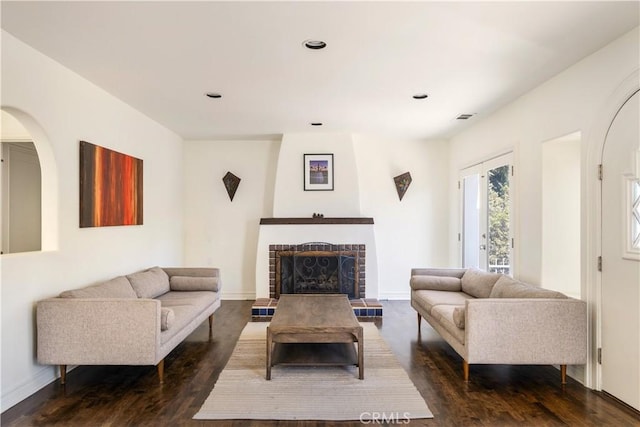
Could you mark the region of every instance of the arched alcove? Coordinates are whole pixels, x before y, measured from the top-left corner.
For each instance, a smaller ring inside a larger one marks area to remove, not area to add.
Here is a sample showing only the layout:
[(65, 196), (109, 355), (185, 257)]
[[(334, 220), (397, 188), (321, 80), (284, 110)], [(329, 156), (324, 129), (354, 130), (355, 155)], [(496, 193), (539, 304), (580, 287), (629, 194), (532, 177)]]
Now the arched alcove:
[[(40, 168), (40, 240), (41, 244), (39, 250), (44, 251), (56, 250), (58, 246), (58, 184), (56, 163), (51, 145), (45, 132), (35, 119), (27, 113), (15, 108), (2, 106), (1, 110), (17, 121), (24, 130), (23, 135), (6, 135), (7, 140), (13, 139), (17, 141), (30, 139), (36, 151)], [(5, 136), (3, 131), (3, 141)]]

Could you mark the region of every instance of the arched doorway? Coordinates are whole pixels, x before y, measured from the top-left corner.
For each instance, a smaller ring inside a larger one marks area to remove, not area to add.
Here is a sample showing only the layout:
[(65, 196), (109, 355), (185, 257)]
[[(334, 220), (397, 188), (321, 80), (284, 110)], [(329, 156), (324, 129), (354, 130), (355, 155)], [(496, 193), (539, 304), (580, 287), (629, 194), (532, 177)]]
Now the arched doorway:
[[(58, 246), (58, 186), (57, 169), (52, 147), (46, 134), (35, 119), (27, 113), (15, 108), (2, 106), (2, 141), (15, 148), (21, 161), (25, 159), (24, 154), (27, 153), (32, 169), (39, 169), (40, 176), (38, 201), (34, 201), (33, 188), (28, 189), (31, 195), (24, 207), (39, 207), (39, 215), (33, 214), (29, 220), (29, 224), (33, 224), (33, 218), (37, 216), (40, 223), (39, 230), (39, 246), (31, 243), (27, 246), (22, 245), (15, 246), (16, 250), (11, 250), (7, 252), (21, 252), (37, 250), (45, 251), (56, 250)], [(23, 234), (30, 234), (30, 241), (34, 240), (32, 230), (25, 230), (25, 227), (39, 228), (35, 225), (26, 225), (18, 220), (16, 229)], [(13, 213), (14, 220), (20, 214)], [(19, 175), (25, 171), (17, 171)], [(7, 182), (2, 182), (3, 188)], [(19, 169), (16, 165), (14, 172)], [(3, 228), (2, 235), (6, 233)], [(9, 203), (4, 201), (3, 205)], [(37, 161), (37, 165), (33, 164)]]
[(41, 171), (39, 157), (31, 136), (21, 123), (8, 113), (2, 111), (2, 133), (0, 143), (2, 159), (2, 169), (0, 191), (2, 226), (0, 235), (1, 239), (1, 254), (41, 251), (41, 198)]

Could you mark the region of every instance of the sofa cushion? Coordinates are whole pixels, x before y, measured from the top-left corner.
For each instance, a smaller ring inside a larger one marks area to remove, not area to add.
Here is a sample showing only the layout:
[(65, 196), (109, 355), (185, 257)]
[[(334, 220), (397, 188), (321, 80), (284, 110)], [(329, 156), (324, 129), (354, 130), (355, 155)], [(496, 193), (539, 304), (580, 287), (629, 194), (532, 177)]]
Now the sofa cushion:
[(158, 297), (163, 308), (169, 308), (174, 312), (175, 318), (171, 328), (161, 333), (161, 343), (163, 344), (167, 342), (193, 320), (208, 307), (215, 303), (219, 298), (219, 294), (208, 291), (195, 291), (189, 292), (175, 291), (171, 291)]
[(464, 344), (465, 340), (465, 334), (464, 329), (458, 328), (455, 324), (453, 316), (455, 309), (460, 306), (448, 305), (440, 305), (434, 307), (432, 311), (432, 315), (439, 323), (442, 327), (460, 342)]
[(78, 289), (65, 291), (60, 294), (60, 298), (138, 298), (128, 279), (123, 276), (119, 276), (110, 280), (97, 284)]
[(455, 325), (460, 329), (464, 329), (465, 327), (465, 310), (466, 312), (465, 306), (455, 306), (455, 307), (453, 311), (453, 320)]
[(416, 304), (424, 309), (427, 313), (432, 314), (433, 307), (439, 305), (464, 305), (467, 299), (471, 299), (474, 298), (462, 292), (441, 291), (433, 290), (414, 290), (412, 293), (412, 299)]
[(157, 298), (161, 303), (162, 307), (174, 308), (180, 306), (188, 306), (193, 307), (196, 312), (194, 316), (205, 310), (208, 307), (216, 302), (219, 298), (219, 294), (207, 291), (193, 291), (189, 292), (177, 291), (171, 291)]
[(567, 296), (559, 292), (542, 288), (521, 282), (507, 276), (503, 276), (497, 281), (490, 294), (490, 298), (567, 298)]
[(461, 291), (461, 279), (456, 277), (444, 276), (418, 275), (413, 275), (410, 280), (410, 285), (413, 290), (430, 290), (453, 291)]
[(501, 276), (501, 274), (487, 272), (473, 268), (469, 268), (464, 274), (461, 280), (462, 291), (476, 298), (488, 298), (491, 293), (492, 289), (496, 282)]
[(170, 287), (172, 291), (207, 291), (218, 292), (218, 277), (205, 277), (183, 276), (170, 276)]
[(175, 319), (175, 315), (172, 309), (166, 307), (162, 307), (161, 310), (161, 331), (164, 331), (170, 329)]
[(126, 276), (130, 282), (132, 287), (139, 298), (154, 298), (170, 291), (169, 277), (160, 267), (154, 267), (153, 268)]

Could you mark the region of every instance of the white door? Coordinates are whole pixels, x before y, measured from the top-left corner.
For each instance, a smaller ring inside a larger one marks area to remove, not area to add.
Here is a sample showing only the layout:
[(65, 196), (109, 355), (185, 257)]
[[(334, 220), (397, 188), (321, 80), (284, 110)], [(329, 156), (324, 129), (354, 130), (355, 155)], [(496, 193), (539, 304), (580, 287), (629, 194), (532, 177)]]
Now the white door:
[(462, 267), (474, 267), (489, 271), (513, 275), (513, 271), (512, 204), (511, 198), (513, 181), (512, 154), (510, 153), (462, 170), (460, 174), (461, 204), (461, 237)]
[(639, 93), (636, 92), (623, 106), (614, 119), (605, 141), (602, 160), (603, 169), (602, 190), (602, 288), (601, 323), (602, 351), (601, 382), (603, 390), (640, 411), (640, 131)]

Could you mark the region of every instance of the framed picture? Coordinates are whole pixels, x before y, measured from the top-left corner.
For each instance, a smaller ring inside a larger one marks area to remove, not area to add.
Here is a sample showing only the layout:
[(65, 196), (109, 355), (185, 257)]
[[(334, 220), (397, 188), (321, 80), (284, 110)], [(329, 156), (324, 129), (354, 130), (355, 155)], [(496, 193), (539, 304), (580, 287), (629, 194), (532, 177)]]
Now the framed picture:
[(334, 191), (333, 154), (304, 154), (304, 191)]
[(143, 225), (143, 160), (92, 144), (85, 141), (80, 141), (80, 228), (95, 227), (133, 225)]

